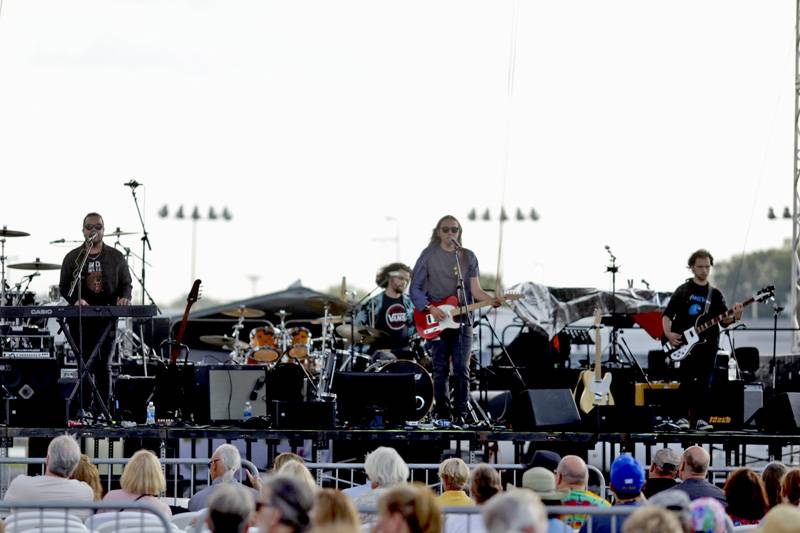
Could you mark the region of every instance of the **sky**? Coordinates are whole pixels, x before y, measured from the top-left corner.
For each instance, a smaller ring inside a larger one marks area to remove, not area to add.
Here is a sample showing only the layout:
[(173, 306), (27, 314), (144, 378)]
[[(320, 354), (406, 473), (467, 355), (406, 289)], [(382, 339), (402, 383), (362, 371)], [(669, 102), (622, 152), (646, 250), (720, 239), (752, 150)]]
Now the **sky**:
[[(127, 181), (134, 179), (152, 246), (148, 254), (147, 287), (161, 305), (185, 296), (192, 283), (192, 222), (173, 218), (179, 205), (189, 212), (197, 205), (204, 218), (196, 223), (196, 272), (208, 297), (225, 301), (283, 289), (297, 279), (318, 290), (341, 282), (371, 290), (378, 267), (397, 258), (412, 265), (441, 215), (453, 214), (462, 222), (464, 245), (476, 251), (483, 273), (501, 270), (506, 286), (523, 281), (610, 289), (606, 244), (618, 258), (620, 286), (645, 279), (658, 290), (673, 290), (688, 274), (684, 262), (695, 248), (708, 247), (719, 261), (749, 251), (780, 246), (791, 233), (790, 220), (767, 220), (766, 209), (792, 206), (794, 1), (703, 1), (455, 1), (75, 0), (2, 0), (0, 11), (0, 225), (32, 234), (5, 243), (9, 264), (40, 260), (59, 264), (69, 248), (49, 241), (80, 238), (81, 217), (90, 210), (103, 213), (108, 230), (142, 231)], [(501, 230), (496, 216), (502, 204), (508, 212), (537, 210), (539, 221), (508, 221)], [(59, 279), (52, 271), (34, 280), (33, 290), (44, 292)], [(493, 213), (491, 222), (466, 220), (472, 208)], [(231, 221), (205, 219), (210, 207), (232, 213)], [(138, 235), (120, 241), (141, 256)], [(12, 283), (28, 271), (10, 270)], [(157, 215), (167, 204), (169, 217)]]

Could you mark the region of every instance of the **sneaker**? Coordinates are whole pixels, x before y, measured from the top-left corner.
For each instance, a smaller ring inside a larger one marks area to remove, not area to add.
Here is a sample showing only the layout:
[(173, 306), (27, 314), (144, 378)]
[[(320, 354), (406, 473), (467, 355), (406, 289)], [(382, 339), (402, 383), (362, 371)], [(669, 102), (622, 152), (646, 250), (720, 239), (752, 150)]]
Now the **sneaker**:
[(677, 426), (679, 430), (684, 431), (688, 431), (691, 427), (689, 421), (685, 418), (680, 418), (676, 423)]
[(704, 420), (700, 419), (699, 418), (696, 424), (696, 429), (699, 431), (710, 431), (714, 429), (714, 426)]

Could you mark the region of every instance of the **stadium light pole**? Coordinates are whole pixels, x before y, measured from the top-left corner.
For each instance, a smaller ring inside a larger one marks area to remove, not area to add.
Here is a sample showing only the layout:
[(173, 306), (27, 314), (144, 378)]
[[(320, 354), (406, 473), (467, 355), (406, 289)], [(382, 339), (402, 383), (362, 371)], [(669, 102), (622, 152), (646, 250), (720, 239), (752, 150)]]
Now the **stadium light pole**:
[[(193, 210), (188, 217), (192, 223), (191, 267), (191, 280), (196, 279), (196, 259), (197, 237), (197, 222), (200, 220), (208, 220), (212, 221), (221, 219), (225, 221), (232, 221), (232, 214), (225, 206), (219, 216), (213, 207), (209, 207), (207, 216), (203, 217), (198, 206), (194, 206)], [(183, 220), (187, 218), (183, 205), (180, 205), (174, 215), (175, 219)], [(158, 212), (159, 218), (169, 218), (169, 208), (166, 203)]]

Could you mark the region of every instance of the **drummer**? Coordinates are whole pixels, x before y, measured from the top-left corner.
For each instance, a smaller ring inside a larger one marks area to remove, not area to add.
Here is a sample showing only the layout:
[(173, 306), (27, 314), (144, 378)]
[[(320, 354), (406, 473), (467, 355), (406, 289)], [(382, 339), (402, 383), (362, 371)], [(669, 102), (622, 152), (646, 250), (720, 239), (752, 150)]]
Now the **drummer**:
[(410, 340), (415, 331), (413, 319), (413, 304), (409, 296), (405, 292), (410, 282), (411, 268), (403, 263), (395, 262), (382, 267), (376, 274), (376, 284), (385, 290), (367, 301), (355, 318), (356, 324), (374, 328), (386, 333), (366, 348), (366, 353), (373, 355), (373, 361), (401, 359), (414, 359), (413, 354), (409, 347)]

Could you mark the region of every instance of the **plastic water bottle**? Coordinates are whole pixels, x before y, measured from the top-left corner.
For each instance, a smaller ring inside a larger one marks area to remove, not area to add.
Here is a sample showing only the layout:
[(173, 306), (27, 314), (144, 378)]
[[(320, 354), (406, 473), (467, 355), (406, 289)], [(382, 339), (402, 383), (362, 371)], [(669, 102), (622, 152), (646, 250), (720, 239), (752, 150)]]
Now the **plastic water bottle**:
[(150, 425), (154, 425), (156, 423), (155, 414), (155, 406), (153, 401), (149, 401), (146, 412), (146, 424)]
[(244, 421), (253, 417), (251, 402), (250, 401), (246, 401), (244, 405), (243, 414)]
[(728, 380), (733, 381), (737, 379), (738, 369), (738, 365), (736, 359), (731, 355), (728, 361)]

